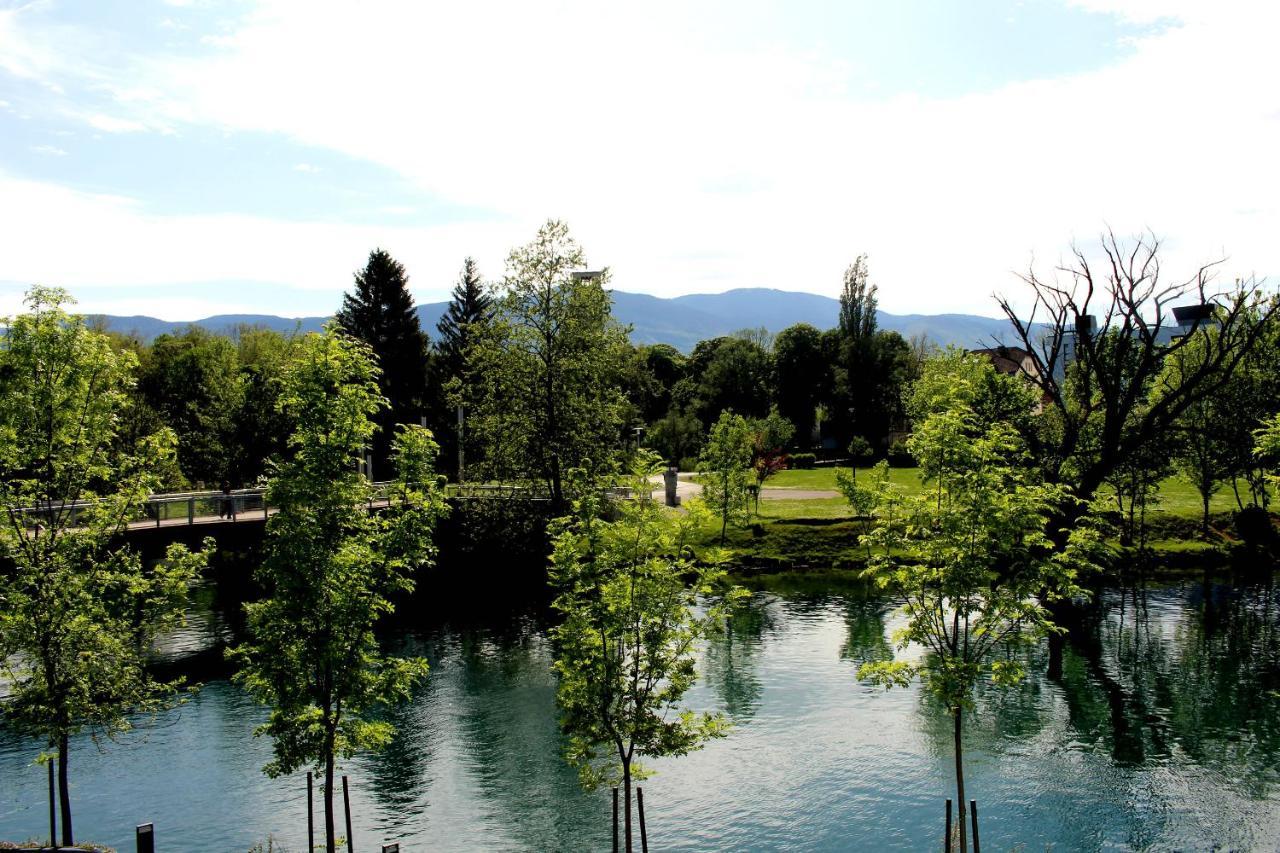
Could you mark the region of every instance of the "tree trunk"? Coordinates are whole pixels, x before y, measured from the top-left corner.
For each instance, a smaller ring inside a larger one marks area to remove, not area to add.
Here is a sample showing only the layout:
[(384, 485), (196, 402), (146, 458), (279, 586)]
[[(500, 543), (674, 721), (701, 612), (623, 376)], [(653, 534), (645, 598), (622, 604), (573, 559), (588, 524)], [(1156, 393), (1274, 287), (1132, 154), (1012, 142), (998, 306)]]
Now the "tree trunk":
[(1209, 503), (1210, 499), (1207, 490), (1202, 495), (1203, 514), (1202, 519), (1202, 531), (1206, 538), (1208, 538), (1209, 532)]
[(61, 845), (69, 847), (74, 845), (73, 829), (68, 784), (68, 736), (64, 733), (59, 736), (58, 749), (58, 767), (59, 799), (62, 825), (61, 830)]
[(631, 785), (630, 760), (624, 760), (623, 764), (625, 799), (624, 827), (625, 845), (625, 849), (626, 853), (632, 853), (633, 849), (631, 811)]
[(963, 769), (963, 752), (961, 735), (962, 729), (962, 709), (957, 706), (954, 711), (954, 742), (955, 764), (958, 804), (959, 848), (960, 853), (967, 853), (967, 840), (965, 819), (966, 815), (966, 802)]
[(725, 544), (726, 540), (727, 527), (728, 513), (727, 508), (722, 517), (722, 530), (720, 540), (721, 547)]

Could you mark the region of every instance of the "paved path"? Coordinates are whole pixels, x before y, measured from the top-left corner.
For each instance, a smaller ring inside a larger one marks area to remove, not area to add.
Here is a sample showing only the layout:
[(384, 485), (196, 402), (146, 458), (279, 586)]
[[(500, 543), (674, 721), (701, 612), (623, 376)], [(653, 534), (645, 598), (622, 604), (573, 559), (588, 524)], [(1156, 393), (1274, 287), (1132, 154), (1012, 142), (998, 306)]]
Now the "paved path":
[[(822, 490), (766, 487), (761, 490), (761, 500), (793, 500), (839, 498), (841, 493), (835, 490)], [(703, 487), (691, 479), (696, 475), (692, 473), (680, 473), (677, 479), (677, 495), (682, 501), (700, 495)], [(665, 496), (662, 477), (659, 475), (652, 480), (657, 487), (654, 492), (655, 499), (663, 500)]]

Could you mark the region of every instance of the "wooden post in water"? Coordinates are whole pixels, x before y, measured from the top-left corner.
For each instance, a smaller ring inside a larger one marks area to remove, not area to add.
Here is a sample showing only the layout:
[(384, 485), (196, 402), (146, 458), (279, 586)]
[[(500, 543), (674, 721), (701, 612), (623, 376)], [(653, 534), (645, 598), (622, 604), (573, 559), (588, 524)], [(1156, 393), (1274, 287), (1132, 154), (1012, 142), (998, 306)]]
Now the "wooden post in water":
[(154, 825), (151, 823), (136, 825), (136, 849), (137, 853), (155, 853)]
[(951, 853), (952, 807), (952, 801), (949, 797), (946, 801), (945, 816), (944, 853)]
[(313, 789), (313, 776), (312, 771), (308, 771), (306, 775), (307, 783), (307, 806), (308, 810), (307, 819), (308, 845), (308, 851), (314, 850)]
[(195, 497), (190, 497), (188, 500), (188, 524), (193, 526), (195, 513)]
[(618, 835), (619, 792), (616, 786), (612, 790), (612, 849), (613, 853), (618, 853), (619, 848)]
[(978, 818), (976, 800), (970, 800), (970, 809), (972, 828), (972, 835), (973, 853), (980, 853), (978, 826)]
[(648, 853), (647, 840), (647, 835), (645, 819), (643, 795), (643, 791), (641, 787), (637, 787), (637, 799), (641, 840), (642, 853)]
[(56, 799), (53, 761), (51, 758), (48, 762), (49, 810), (50, 828), (50, 838), (49, 847), (56, 847), (57, 843), (57, 834), (56, 811), (55, 805)]
[(347, 842), (347, 853), (354, 853), (351, 814), (349, 798), (348, 779), (347, 775), (343, 774), (342, 778), (343, 788), (343, 796)]

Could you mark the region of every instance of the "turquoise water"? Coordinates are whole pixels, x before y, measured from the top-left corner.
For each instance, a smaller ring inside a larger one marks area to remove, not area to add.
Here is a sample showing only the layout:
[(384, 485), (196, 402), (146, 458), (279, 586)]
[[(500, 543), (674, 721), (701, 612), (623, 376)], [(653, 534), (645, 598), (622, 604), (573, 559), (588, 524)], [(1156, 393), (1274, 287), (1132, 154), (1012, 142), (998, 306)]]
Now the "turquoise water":
[[(1033, 677), (1013, 692), (983, 691), (966, 734), (968, 794), (978, 800), (986, 850), (1278, 849), (1280, 842), (1280, 595), (1271, 587), (1191, 584), (1106, 591), (1065, 658), (1061, 680), (1046, 679), (1044, 652), (1032, 656)], [(701, 683), (689, 696), (691, 706), (724, 710), (736, 724), (729, 736), (688, 757), (658, 762), (644, 789), (652, 850), (839, 850), (937, 848), (952, 779), (950, 719), (917, 688), (887, 692), (857, 682), (858, 663), (890, 654), (893, 607), (855, 587), (825, 586), (757, 592), (730, 632), (705, 649)], [(459, 593), (406, 607), (389, 643), (430, 657), (429, 683), (393, 715), (400, 733), (389, 750), (349, 762), (357, 851), (399, 840), (403, 850), (608, 850), (609, 793), (584, 793), (561, 757), (545, 613), (541, 605), (490, 601)], [(237, 688), (216, 676), (193, 701), (99, 750), (87, 737), (76, 740), (71, 764), (77, 835), (132, 851), (133, 825), (153, 820), (162, 851), (242, 851), (271, 834), (294, 852), (305, 848), (305, 784), (300, 776), (271, 780), (261, 773), (270, 744), (250, 734), (264, 714)], [(0, 839), (28, 839), (48, 830), (44, 773), (30, 763), (39, 745), (0, 730)], [(175, 656), (200, 648), (227, 632), (216, 605), (196, 608), (194, 626), (170, 645)]]

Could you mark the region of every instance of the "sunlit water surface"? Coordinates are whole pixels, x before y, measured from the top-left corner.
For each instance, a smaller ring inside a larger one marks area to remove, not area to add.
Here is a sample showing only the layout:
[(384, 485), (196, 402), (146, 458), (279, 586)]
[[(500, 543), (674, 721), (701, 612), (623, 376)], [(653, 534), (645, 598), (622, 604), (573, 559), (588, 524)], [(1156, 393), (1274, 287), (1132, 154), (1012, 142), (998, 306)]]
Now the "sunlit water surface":
[[(985, 849), (1280, 849), (1280, 596), (1270, 587), (1190, 584), (1107, 591), (1082, 639), (1068, 649), (1061, 679), (1046, 679), (1043, 650), (1031, 659), (1032, 678), (1012, 692), (983, 691), (966, 735), (968, 795), (978, 800)], [(735, 723), (730, 735), (685, 758), (654, 762), (657, 774), (643, 785), (652, 850), (842, 850), (935, 848), (941, 843), (943, 803), (953, 784), (950, 719), (918, 688), (885, 692), (855, 679), (858, 663), (888, 656), (893, 607), (835, 582), (757, 593), (729, 633), (709, 644), (690, 706), (724, 711)], [(366, 852), (397, 840), (403, 850), (608, 850), (609, 792), (584, 793), (562, 758), (545, 613), (540, 606), (483, 601), (474, 593), (405, 609), (390, 644), (429, 657), (432, 675), (411, 702), (392, 714), (399, 733), (389, 750), (350, 761), (355, 849)], [(154, 821), (160, 850), (244, 851), (270, 834), (292, 851), (305, 849), (305, 783), (300, 775), (272, 780), (260, 773), (271, 746), (250, 733), (265, 715), (238, 687), (214, 677), (190, 703), (99, 749), (87, 736), (73, 742), (72, 777), (77, 836), (132, 850), (134, 824)], [(0, 729), (0, 839), (26, 839), (47, 831), (46, 776), (31, 762), (40, 745)], [(179, 657), (228, 635), (217, 604), (204, 594), (194, 604), (192, 628), (167, 645)]]

